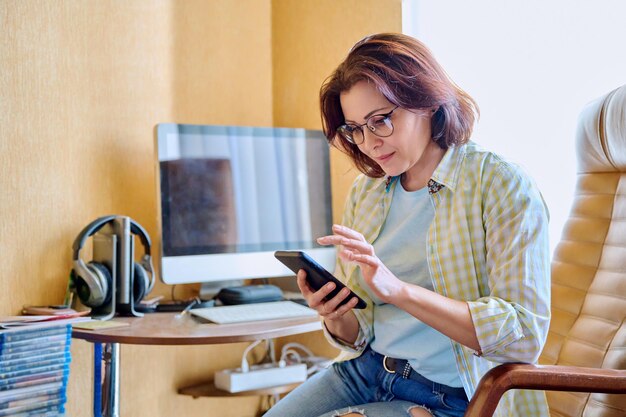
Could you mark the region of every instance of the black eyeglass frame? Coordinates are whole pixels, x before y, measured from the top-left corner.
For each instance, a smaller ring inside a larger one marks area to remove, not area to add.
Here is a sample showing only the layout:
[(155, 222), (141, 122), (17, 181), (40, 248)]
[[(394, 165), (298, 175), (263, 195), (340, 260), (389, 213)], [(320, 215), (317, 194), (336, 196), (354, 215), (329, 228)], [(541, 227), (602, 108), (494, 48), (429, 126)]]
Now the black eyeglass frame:
[[(359, 145), (363, 143), (365, 139), (365, 135), (363, 127), (367, 127), (370, 132), (379, 137), (388, 137), (392, 135), (394, 131), (394, 126), (391, 120), (391, 116), (395, 110), (396, 110), (401, 106), (396, 105), (392, 110), (386, 113), (376, 114), (373, 115), (368, 118), (364, 124), (344, 124), (338, 127), (337, 131), (340, 136), (348, 142), (355, 145)], [(382, 117), (382, 120), (387, 120), (391, 128), (390, 133), (383, 135), (376, 133), (376, 127), (369, 125), (370, 121), (377, 117)], [(359, 141), (355, 140), (354, 133), (356, 130), (360, 131), (361, 137)]]

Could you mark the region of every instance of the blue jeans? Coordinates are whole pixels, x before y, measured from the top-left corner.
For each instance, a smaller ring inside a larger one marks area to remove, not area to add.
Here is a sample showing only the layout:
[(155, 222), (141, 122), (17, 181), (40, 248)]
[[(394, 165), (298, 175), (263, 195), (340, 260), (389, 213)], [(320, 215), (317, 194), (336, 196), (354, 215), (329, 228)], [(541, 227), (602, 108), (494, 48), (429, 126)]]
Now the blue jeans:
[(425, 408), (436, 417), (462, 417), (468, 404), (467, 400), (440, 392), (442, 385), (433, 382), (429, 385), (410, 379), (406, 379), (397, 373), (392, 374), (384, 370), (381, 356), (369, 348), (359, 357), (349, 361), (336, 363), (330, 368), (316, 374), (298, 387), (281, 400), (263, 416), (268, 417), (325, 417), (340, 416), (349, 412), (359, 412), (367, 417), (403, 417), (410, 416), (410, 409), (417, 407)]

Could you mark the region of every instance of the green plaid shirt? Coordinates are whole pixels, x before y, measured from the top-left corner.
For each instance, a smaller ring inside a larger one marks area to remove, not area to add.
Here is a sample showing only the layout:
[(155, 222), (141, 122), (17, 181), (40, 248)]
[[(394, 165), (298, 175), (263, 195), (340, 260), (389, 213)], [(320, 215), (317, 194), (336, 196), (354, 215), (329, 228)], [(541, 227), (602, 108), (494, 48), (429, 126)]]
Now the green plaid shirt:
[[(548, 212), (540, 193), (531, 179), (518, 167), (471, 142), (463, 146), (449, 148), (429, 181), (430, 196), (435, 209), (435, 217), (429, 229), (426, 250), (430, 273), (435, 291), (450, 298), (467, 301), (481, 347), (480, 354), (451, 340), (460, 377), (467, 395), (471, 398), (480, 379), (489, 369), (503, 362), (536, 362), (544, 345), (550, 321), (550, 265), (548, 241)], [(378, 236), (388, 212), (397, 179), (375, 179), (360, 175), (353, 185), (347, 200), (342, 224), (363, 234), (369, 243), (373, 243)], [(336, 276), (345, 282), (361, 297), (368, 302), (368, 309), (354, 311), (361, 326), (355, 346), (347, 346), (326, 333), (331, 343), (343, 351), (340, 360), (358, 356), (373, 337), (373, 304), (363, 289), (364, 282), (356, 265), (337, 261)], [(548, 416), (544, 392), (517, 390), (505, 393), (495, 416)]]

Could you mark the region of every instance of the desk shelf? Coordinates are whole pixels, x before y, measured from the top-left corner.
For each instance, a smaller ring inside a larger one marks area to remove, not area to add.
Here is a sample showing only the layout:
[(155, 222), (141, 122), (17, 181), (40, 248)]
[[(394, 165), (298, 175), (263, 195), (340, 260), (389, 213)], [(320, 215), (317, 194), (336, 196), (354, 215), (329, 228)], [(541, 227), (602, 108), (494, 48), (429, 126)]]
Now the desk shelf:
[(244, 342), (285, 336), (321, 330), (322, 326), (318, 317), (303, 317), (229, 324), (216, 324), (197, 319), (188, 314), (181, 317), (176, 313), (151, 313), (139, 318), (135, 317), (116, 317), (114, 321), (121, 321), (128, 322), (128, 326), (93, 331), (73, 328), (72, 337), (85, 340), (94, 343), (110, 343), (152, 345), (203, 345)]
[(179, 394), (192, 396), (193, 398), (206, 397), (217, 397), (240, 396), (261, 396), (283, 394), (287, 393), (296, 388), (301, 383), (296, 383), (268, 388), (244, 391), (235, 393), (230, 392), (216, 388), (213, 381), (208, 381), (208, 382), (178, 389)]
[[(153, 313), (140, 317), (116, 317), (115, 320), (127, 322), (129, 326), (91, 331), (75, 328), (72, 332), (72, 337), (96, 344), (105, 344), (104, 349), (113, 353), (94, 364), (94, 376), (103, 374), (108, 376), (101, 383), (101, 392), (106, 394), (97, 399), (94, 394), (94, 407), (98, 404), (106, 405), (103, 415), (107, 417), (119, 416), (120, 393), (119, 366), (120, 344), (151, 345), (205, 345), (246, 342), (318, 331), (322, 329), (321, 323), (318, 317), (304, 317), (222, 325), (205, 322), (192, 318), (190, 314), (182, 315), (178, 313)], [(234, 394), (215, 388), (212, 382), (179, 389), (179, 393), (196, 397), (259, 396), (288, 393), (299, 384), (293, 384), (258, 390), (252, 390)], [(94, 344), (94, 352), (102, 350)]]

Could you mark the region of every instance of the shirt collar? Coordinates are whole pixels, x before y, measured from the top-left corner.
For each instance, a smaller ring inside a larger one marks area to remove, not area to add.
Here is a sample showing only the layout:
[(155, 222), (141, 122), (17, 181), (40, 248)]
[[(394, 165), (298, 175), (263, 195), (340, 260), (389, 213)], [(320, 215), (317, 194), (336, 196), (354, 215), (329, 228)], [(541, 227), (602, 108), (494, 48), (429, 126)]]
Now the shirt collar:
[(453, 191), (454, 191), (458, 182), (461, 163), (466, 153), (466, 145), (461, 145), (459, 146), (455, 146), (449, 147), (431, 177), (433, 181), (446, 187)]
[[(428, 184), (430, 194), (434, 194), (440, 190), (444, 186), (454, 191), (457, 184), (461, 163), (466, 153), (466, 145), (449, 147), (434, 172)], [(383, 178), (378, 179), (378, 184), (375, 188), (381, 186), (385, 188), (385, 193), (388, 193), (396, 182), (400, 179), (400, 176), (388, 176)]]

